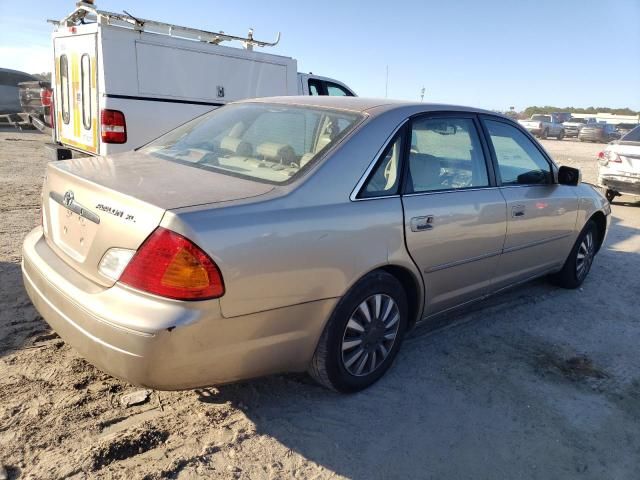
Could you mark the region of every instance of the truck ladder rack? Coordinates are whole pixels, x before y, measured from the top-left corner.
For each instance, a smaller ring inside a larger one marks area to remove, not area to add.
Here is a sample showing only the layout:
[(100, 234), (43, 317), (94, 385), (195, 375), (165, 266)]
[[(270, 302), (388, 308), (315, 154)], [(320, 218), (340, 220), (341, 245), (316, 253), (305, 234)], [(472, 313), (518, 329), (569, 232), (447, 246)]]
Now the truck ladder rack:
[(222, 32), (213, 32), (134, 17), (128, 13), (116, 13), (97, 10), (93, 4), (81, 1), (76, 4), (76, 9), (70, 14), (61, 20), (46, 20), (56, 26), (71, 27), (83, 23), (87, 20), (110, 25), (133, 29), (137, 31), (162, 34), (185, 39), (193, 40), (216, 44), (226, 41), (241, 41), (245, 49), (252, 50), (254, 46), (263, 47), (278, 45), (280, 38), (280, 32), (278, 32), (275, 42), (260, 41), (253, 38), (253, 29), (249, 30), (247, 37), (243, 37), (226, 34)]

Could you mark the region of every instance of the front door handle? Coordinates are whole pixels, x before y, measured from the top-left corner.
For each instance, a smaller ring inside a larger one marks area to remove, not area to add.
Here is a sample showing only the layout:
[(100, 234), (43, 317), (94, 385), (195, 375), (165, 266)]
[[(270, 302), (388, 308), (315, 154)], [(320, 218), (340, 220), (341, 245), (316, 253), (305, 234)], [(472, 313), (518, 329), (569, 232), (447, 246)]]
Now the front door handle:
[(523, 205), (514, 205), (512, 208), (512, 217), (516, 218), (517, 217), (521, 217), (525, 216), (525, 206)]
[(434, 217), (431, 215), (427, 216), (413, 217), (410, 222), (412, 232), (418, 232), (433, 229), (433, 225)]

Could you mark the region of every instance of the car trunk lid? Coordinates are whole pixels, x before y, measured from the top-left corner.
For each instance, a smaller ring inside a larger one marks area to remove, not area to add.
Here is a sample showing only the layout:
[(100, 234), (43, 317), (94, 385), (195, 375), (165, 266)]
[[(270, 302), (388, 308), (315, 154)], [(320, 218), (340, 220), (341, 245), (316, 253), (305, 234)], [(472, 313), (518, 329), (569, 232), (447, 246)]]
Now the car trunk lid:
[(168, 161), (138, 153), (129, 153), (112, 157), (89, 157), (48, 164), (43, 193), (43, 224), (46, 240), (59, 256), (83, 275), (104, 286), (111, 286), (115, 281), (101, 274), (98, 267), (103, 256), (111, 247), (136, 250), (160, 223), (166, 210), (197, 205), (232, 201), (264, 194), (273, 189), (271, 185), (245, 180)]

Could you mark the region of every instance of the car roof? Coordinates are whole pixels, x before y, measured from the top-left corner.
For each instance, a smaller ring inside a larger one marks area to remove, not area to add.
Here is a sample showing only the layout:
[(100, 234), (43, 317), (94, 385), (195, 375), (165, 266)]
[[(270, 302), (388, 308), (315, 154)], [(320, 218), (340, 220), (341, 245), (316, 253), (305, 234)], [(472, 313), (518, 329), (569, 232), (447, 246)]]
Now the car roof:
[(339, 109), (376, 115), (392, 110), (400, 110), (405, 109), (411, 112), (422, 111), (426, 112), (449, 111), (457, 111), (489, 114), (509, 118), (500, 113), (466, 106), (432, 103), (413, 102), (401, 100), (359, 97), (317, 96), (281, 96), (244, 100), (234, 103), (265, 103), (304, 106)]

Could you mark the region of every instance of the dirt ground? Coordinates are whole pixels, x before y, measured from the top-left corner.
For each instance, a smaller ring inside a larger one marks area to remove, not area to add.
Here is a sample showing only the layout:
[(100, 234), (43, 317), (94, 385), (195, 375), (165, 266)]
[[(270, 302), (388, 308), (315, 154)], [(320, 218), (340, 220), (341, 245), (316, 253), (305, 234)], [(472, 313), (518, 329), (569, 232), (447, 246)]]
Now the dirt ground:
[[(126, 408), (120, 402), (122, 396), (140, 389), (95, 370), (53, 333), (32, 307), (21, 284), (20, 248), (23, 237), (39, 220), (40, 191), (43, 174), (43, 134), (10, 132), (0, 133), (0, 461), (11, 478), (189, 478), (212, 477), (256, 479), (293, 478), (555, 479), (640, 479), (640, 317), (637, 300), (640, 268), (640, 203), (624, 197), (613, 205), (613, 227), (584, 287), (575, 291), (560, 290), (540, 280), (493, 298), (451, 318), (438, 328), (420, 327), (411, 333), (391, 370), (378, 384), (363, 393), (347, 396), (327, 392), (302, 375), (282, 375), (223, 387), (181, 392), (152, 392), (147, 403)], [(595, 181), (595, 155), (602, 145), (550, 140), (543, 143), (559, 162), (581, 167), (586, 181)]]

